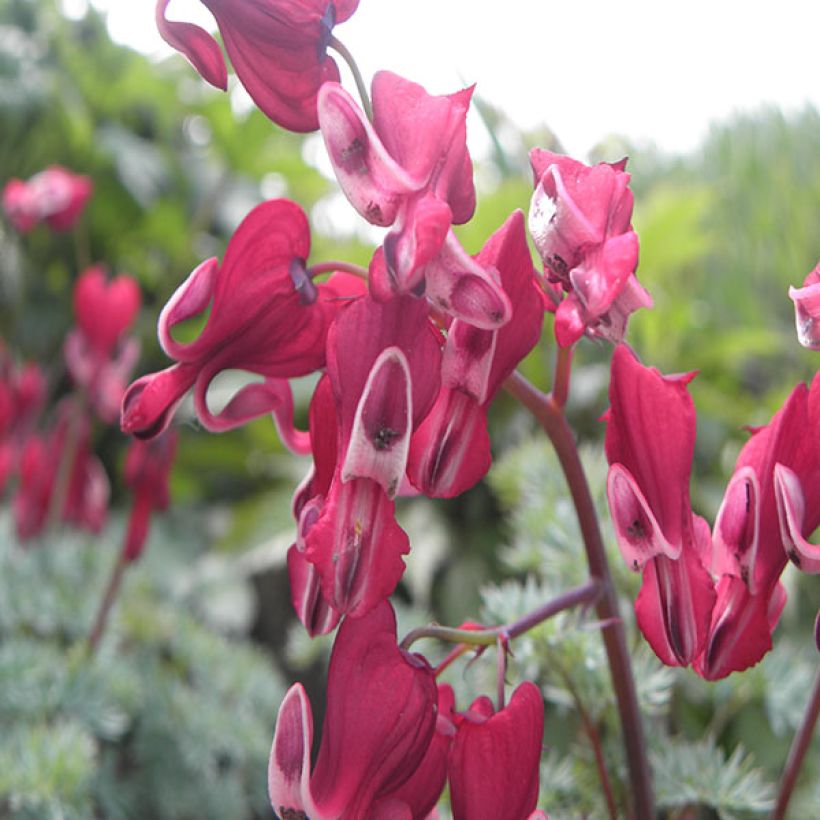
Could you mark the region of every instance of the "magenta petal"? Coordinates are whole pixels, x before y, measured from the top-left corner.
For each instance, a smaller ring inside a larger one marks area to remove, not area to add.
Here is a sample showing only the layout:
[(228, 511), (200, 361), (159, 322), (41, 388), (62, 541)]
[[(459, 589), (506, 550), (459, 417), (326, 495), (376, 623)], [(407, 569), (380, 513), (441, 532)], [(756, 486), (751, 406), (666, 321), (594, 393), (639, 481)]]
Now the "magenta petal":
[(165, 14), (170, 0), (158, 0), (156, 8), (156, 23), (161, 36), (171, 46), (185, 55), (204, 79), (211, 84), (223, 90), (227, 90), (227, 71), (222, 53), (215, 39), (203, 29), (193, 24), (182, 22), (173, 22), (166, 19)]
[(424, 270), (426, 281), (426, 294), (433, 304), (453, 316), (481, 329), (491, 330), (501, 327), (509, 321), (512, 311), (510, 300), (498, 279), (497, 273), (484, 267), (470, 257), (461, 246), (454, 233), (450, 229), (439, 254)]
[(541, 693), (536, 684), (526, 681), (516, 689), (506, 707), (487, 719), (474, 721), (466, 719), (460, 723), (450, 756), (449, 773), (453, 820), (521, 820), (535, 809), (539, 788), (539, 768), (543, 739), (544, 708)]
[(795, 321), (798, 340), (802, 346), (815, 350), (820, 350), (820, 263), (806, 278), (801, 288), (790, 287), (788, 294), (794, 303), (795, 311)]
[(141, 378), (132, 383), (123, 396), (120, 425), (123, 432), (142, 438), (152, 438), (166, 429), (170, 423), (176, 408), (186, 393), (193, 385), (197, 375), (196, 366), (180, 364)]
[(820, 573), (820, 546), (812, 544), (803, 536), (805, 513), (805, 499), (800, 480), (794, 472), (781, 464), (776, 464), (774, 472), (774, 485), (783, 546), (790, 560), (803, 571), (812, 574)]
[(311, 637), (329, 633), (335, 628), (342, 615), (327, 603), (321, 591), (321, 582), (316, 568), (309, 562), (295, 544), (288, 549), (287, 560), (292, 604), (299, 619)]
[(682, 547), (680, 543), (673, 545), (665, 537), (652, 510), (630, 472), (620, 464), (613, 464), (609, 470), (607, 481), (607, 496), (618, 545), (626, 563), (635, 571), (640, 570), (646, 562), (658, 555), (664, 555), (671, 559), (677, 559), (680, 555)]
[(488, 399), (489, 378), (493, 365), (499, 331), (487, 331), (476, 328), (460, 320), (454, 320), (450, 326), (442, 357), (442, 384), (448, 388), (461, 390), (473, 398), (477, 403), (482, 404)]
[(743, 579), (749, 586), (752, 593), (756, 592), (754, 567), (758, 548), (760, 521), (760, 487), (754, 470), (747, 466), (736, 470), (727, 486), (714, 526), (714, 546), (712, 572), (717, 576), (730, 574)]
[(772, 647), (771, 633), (774, 627), (770, 619), (771, 595), (776, 594), (778, 606), (773, 607), (777, 616), (783, 604), (782, 590), (775, 592), (777, 584), (771, 593), (752, 595), (744, 582), (733, 576), (725, 575), (717, 583), (717, 596), (708, 637), (702, 656), (698, 658), (694, 666), (699, 675), (709, 680), (716, 680), (724, 677), (734, 671), (742, 671), (756, 664)]
[(278, 817), (288, 817), (301, 811), (309, 817), (320, 817), (313, 803), (310, 790), (310, 759), (313, 731), (311, 708), (302, 684), (296, 683), (288, 691), (279, 709), (268, 769), (268, 791), (271, 804)]
[(422, 188), (426, 180), (413, 177), (389, 154), (378, 135), (352, 97), (338, 83), (326, 83), (319, 92), (318, 101), (319, 122), (324, 140), (339, 183), (354, 208), (372, 224), (383, 226), (392, 225), (400, 206), (407, 195)]
[(688, 665), (701, 653), (706, 640), (715, 599), (714, 583), (694, 551), (684, 550), (679, 560), (672, 560), (660, 555), (645, 565), (641, 590), (635, 604), (638, 625), (658, 657), (667, 665)]
[(371, 816), (370, 806), (380, 798), (390, 796), (407, 780), (420, 764), (429, 746), (436, 724), (437, 691), (432, 669), (422, 657), (402, 651), (397, 645), (395, 617), (389, 603), (384, 601), (363, 619), (344, 619), (335, 640), (328, 673), (327, 704), (320, 749), (311, 783), (312, 792), (318, 811), (316, 817), (366, 818)]
[(306, 557), (320, 573), (324, 597), (331, 606), (345, 614), (361, 617), (393, 592), (404, 571), (405, 565), (401, 556), (408, 553), (410, 548), (408, 537), (395, 521), (393, 504), (379, 484), (369, 479), (354, 479), (346, 483), (337, 478), (332, 486), (320, 518), (306, 536)]

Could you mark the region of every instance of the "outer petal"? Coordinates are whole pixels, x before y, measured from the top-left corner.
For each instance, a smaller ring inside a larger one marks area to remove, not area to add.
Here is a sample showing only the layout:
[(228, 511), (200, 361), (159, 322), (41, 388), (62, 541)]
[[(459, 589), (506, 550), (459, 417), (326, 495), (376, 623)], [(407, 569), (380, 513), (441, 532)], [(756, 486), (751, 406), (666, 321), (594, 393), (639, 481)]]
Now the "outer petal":
[(428, 180), (423, 176), (418, 177), (407, 171), (386, 149), (379, 136), (348, 92), (336, 83), (327, 83), (319, 90), (318, 101), (319, 122), (324, 140), (339, 183), (353, 207), (373, 225), (387, 226), (392, 224), (405, 197), (423, 187)]
[(798, 568), (805, 572), (812, 574), (820, 573), (820, 546), (812, 544), (803, 536), (805, 516), (805, 499), (800, 480), (794, 472), (781, 464), (776, 464), (774, 474), (774, 484), (782, 542), (787, 555)]
[(173, 366), (157, 373), (142, 377), (131, 384), (123, 396), (120, 425), (123, 432), (142, 438), (152, 438), (166, 429), (172, 420), (174, 412), (187, 391), (193, 386), (197, 373), (195, 366), (182, 364)]
[(119, 275), (109, 281), (102, 267), (96, 266), (87, 269), (81, 274), (76, 283), (73, 294), (74, 310), (77, 322), (84, 335), (102, 357), (108, 356), (120, 338), (132, 324), (140, 307), (141, 297), (139, 287), (134, 279), (126, 275)]
[(212, 36), (198, 26), (189, 23), (168, 21), (165, 16), (169, 0), (158, 0), (156, 8), (156, 23), (161, 36), (171, 46), (185, 55), (204, 79), (211, 84), (223, 90), (227, 90), (227, 70), (220, 48)]
[(760, 488), (756, 473), (748, 465), (735, 471), (728, 485), (714, 525), (714, 559), (711, 570), (716, 576), (730, 574), (743, 579), (753, 593), (757, 591), (754, 569), (758, 548), (760, 524)]
[(480, 713), (474, 718), (461, 721), (451, 752), (449, 770), (451, 798), (454, 820), (519, 820), (535, 809), (539, 787), (539, 768), (543, 739), (543, 702), (539, 688), (530, 682), (524, 682), (514, 692), (508, 705), (498, 713), (487, 718)]
[(315, 566), (308, 562), (303, 553), (293, 544), (288, 551), (287, 559), (292, 603), (297, 615), (311, 637), (329, 633), (335, 628), (341, 618), (341, 613), (328, 604), (321, 591), (321, 580)]

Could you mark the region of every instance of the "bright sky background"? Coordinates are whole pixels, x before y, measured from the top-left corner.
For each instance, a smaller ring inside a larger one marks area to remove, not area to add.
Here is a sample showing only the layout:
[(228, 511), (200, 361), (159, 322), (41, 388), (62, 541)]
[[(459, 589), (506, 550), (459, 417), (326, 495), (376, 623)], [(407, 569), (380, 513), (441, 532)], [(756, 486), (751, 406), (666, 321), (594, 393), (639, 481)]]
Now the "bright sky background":
[[(352, 19), (336, 28), (335, 33), (353, 51), (366, 77), (384, 67), (423, 84), (431, 93), (447, 93), (474, 81), (485, 98), (507, 111), (525, 129), (548, 123), (571, 153), (581, 157), (604, 136), (615, 132), (640, 141), (652, 141), (667, 151), (686, 151), (696, 146), (711, 120), (771, 102), (792, 111), (810, 102), (820, 109), (820, 2), (816, 0), (689, 0), (674, 3), (663, 0), (362, 0)], [(172, 53), (155, 32), (153, 0), (90, 0), (107, 13), (112, 37), (156, 57)], [(168, 17), (213, 27), (212, 17), (198, 0), (171, 0)], [(88, 0), (62, 0), (67, 11), (83, 10)]]

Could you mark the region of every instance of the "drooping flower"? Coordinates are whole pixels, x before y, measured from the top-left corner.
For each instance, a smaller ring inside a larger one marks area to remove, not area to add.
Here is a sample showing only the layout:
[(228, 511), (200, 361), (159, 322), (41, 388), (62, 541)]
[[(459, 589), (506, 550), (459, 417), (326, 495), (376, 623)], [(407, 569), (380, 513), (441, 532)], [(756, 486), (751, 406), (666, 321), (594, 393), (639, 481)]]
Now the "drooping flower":
[(470, 157), (466, 145), (466, 116), (472, 92), (471, 87), (447, 96), (430, 96), (421, 86), (383, 70), (375, 75), (372, 83), (373, 125), (348, 93), (338, 83), (327, 83), (320, 91), (318, 100), (321, 131), (339, 183), (352, 205), (370, 224), (392, 228), (370, 266), (370, 288), (374, 298), (384, 301), (396, 294), (423, 293), (441, 310), (478, 327), (493, 330), (509, 321), (510, 302), (495, 277), (465, 253), (450, 227), (470, 220), (476, 205)]
[(93, 185), (89, 177), (75, 174), (64, 167), (55, 165), (47, 168), (25, 181), (13, 178), (5, 185), (2, 195), (3, 208), (14, 227), (21, 232), (26, 232), (43, 222), (56, 231), (69, 230), (75, 225), (92, 193)]
[(695, 435), (695, 409), (686, 387), (694, 374), (666, 377), (653, 368), (644, 367), (627, 346), (619, 345), (613, 353), (605, 445), (609, 468), (607, 494), (618, 545), (628, 566), (643, 573), (643, 583), (635, 606), (638, 625), (659, 658), (668, 665), (689, 665), (701, 652), (706, 642), (715, 595), (714, 584), (708, 570), (711, 553), (711, 539), (708, 524), (691, 512), (689, 485)]
[(789, 287), (789, 297), (793, 300), (795, 309), (795, 321), (798, 340), (802, 346), (815, 350), (820, 350), (820, 264), (818, 264), (813, 271), (808, 274), (800, 288)]
[(131, 563), (138, 559), (144, 548), (150, 525), (152, 511), (166, 509), (169, 502), (169, 477), (177, 447), (177, 434), (175, 430), (169, 429), (159, 436), (149, 441), (133, 438), (126, 456), (124, 475), (125, 482), (134, 495), (124, 546), (124, 560)]
[(273, 808), (279, 818), (306, 816), (313, 820), (376, 817), (375, 805), (390, 804), (391, 796), (409, 779), (425, 757), (435, 729), (437, 693), (433, 671), (425, 659), (397, 647), (395, 616), (389, 603), (385, 600), (363, 618), (344, 620), (336, 636), (329, 666), (326, 709), (318, 758), (311, 772), (312, 714), (304, 689), (297, 683), (289, 689), (279, 710), (269, 764), (269, 797)]
[(696, 671), (707, 679), (714, 680), (756, 664), (772, 648), (772, 634), (786, 601), (786, 593), (779, 579), (789, 556), (801, 563), (799, 551), (806, 543), (805, 539), (820, 523), (820, 438), (815, 425), (820, 415), (820, 378), (816, 377), (810, 389), (801, 383), (795, 388), (768, 425), (757, 430), (741, 451), (718, 514), (715, 526), (712, 571), (717, 578), (717, 599), (704, 652), (695, 664)]
[[(17, 534), (23, 540), (40, 534), (46, 524), (52, 505), (57, 504), (56, 520), (74, 524), (97, 533), (101, 530), (107, 517), (110, 486), (103, 466), (90, 449), (90, 419), (85, 415), (77, 412), (77, 404), (67, 400), (59, 406), (57, 424), (44, 436), (32, 435), (27, 439), (20, 458), (18, 487), (13, 500), (13, 505)], [(55, 493), (61, 493), (63, 498), (55, 498)], [(65, 480), (60, 474), (65, 469)], [(59, 486), (64, 479), (65, 486)]]
[(543, 261), (549, 291), (559, 299), (558, 287), (567, 295), (556, 305), (555, 332), (559, 346), (571, 346), (585, 334), (618, 343), (623, 340), (629, 315), (640, 307), (652, 307), (651, 297), (634, 276), (638, 261), (638, 238), (631, 226), (633, 196), (628, 186), (630, 175), (624, 171), (626, 160), (616, 163), (600, 163), (591, 167), (567, 157), (536, 148), (529, 154), (536, 182), (529, 217), (530, 232)]
[(484, 331), (456, 318), (449, 326), (442, 359), (442, 386), (435, 404), (411, 439), (407, 475), (414, 485), (428, 496), (449, 497), (458, 495), (471, 487), (483, 477), (491, 463), (490, 444), (486, 421), (487, 411), (502, 383), (537, 342), (540, 335), (543, 313), (537, 291), (531, 255), (527, 245), (522, 212), (516, 210), (489, 239), (475, 261), (483, 268), (498, 271), (501, 283), (511, 302), (512, 312), (510, 321), (500, 329)]
[[(201, 0), (216, 19), (226, 49), (237, 76), (256, 104), (273, 122), (291, 131), (308, 132), (318, 129), (316, 97), (321, 85), (328, 81), (338, 81), (340, 77), (336, 63), (327, 53), (334, 26), (347, 20), (356, 10), (359, 0), (243, 0)], [(227, 73), (221, 50), (213, 37), (201, 28), (189, 23), (169, 21), (165, 16), (170, 0), (157, 0), (156, 21), (161, 35), (170, 45), (184, 54), (206, 81), (223, 90), (227, 88)]]
[(451, 801), (454, 820), (520, 820), (535, 810), (539, 789), (539, 770), (543, 739), (544, 707), (542, 696), (536, 684), (526, 681), (516, 689), (507, 705), (496, 713), (489, 698), (482, 696), (475, 700), (468, 711), (459, 716), (448, 764)]
[(77, 280), (73, 293), (74, 310), (77, 327), (68, 333), (64, 347), (64, 354), (69, 371), (75, 383), (84, 388), (91, 404), (101, 419), (110, 423), (117, 418), (127, 382), (139, 354), (138, 340), (126, 336), (140, 308), (141, 298), (139, 287), (134, 279), (124, 274), (115, 277), (109, 281), (102, 267), (94, 266), (84, 271)]
[[(221, 266), (215, 257), (200, 264), (177, 290), (159, 316), (159, 339), (165, 353), (178, 362), (168, 369), (137, 379), (123, 397), (121, 425), (124, 432), (148, 439), (166, 428), (185, 393), (193, 386), (196, 415), (207, 430), (223, 431), (270, 412), (278, 412), (278, 423), (292, 427), (292, 422), (281, 409), (293, 408), (288, 378), (304, 375), (324, 366), (327, 326), (343, 301), (332, 280), (314, 287), (303, 273), (311, 245), (306, 215), (296, 203), (284, 199), (265, 202), (253, 209), (239, 226), (228, 244)], [(209, 385), (219, 372), (234, 368), (264, 376), (264, 382), (245, 385), (216, 416), (210, 410), (206, 399)], [(178, 324), (205, 311), (210, 305), (210, 315), (199, 337), (185, 344), (174, 339), (172, 329)], [(287, 444), (299, 441), (292, 431), (283, 437)]]
[(401, 556), (409, 551), (409, 538), (394, 520), (394, 499), (404, 478), (411, 435), (432, 406), (439, 389), (440, 352), (438, 334), (429, 320), (426, 301), (406, 295), (381, 304), (365, 296), (343, 311), (332, 326), (328, 339), (328, 374), (336, 407), (338, 437), (334, 472), (316, 523), (307, 531), (305, 555), (319, 573), (325, 599), (335, 610), (356, 616), (364, 614), (393, 591), (405, 568)]

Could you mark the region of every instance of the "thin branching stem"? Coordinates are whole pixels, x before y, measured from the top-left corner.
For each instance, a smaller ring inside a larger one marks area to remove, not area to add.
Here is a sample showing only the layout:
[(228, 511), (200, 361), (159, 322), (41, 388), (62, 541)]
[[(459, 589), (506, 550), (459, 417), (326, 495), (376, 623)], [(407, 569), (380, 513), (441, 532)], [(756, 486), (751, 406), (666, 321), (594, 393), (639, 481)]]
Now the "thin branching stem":
[(345, 272), (358, 277), (366, 281), (368, 277), (368, 272), (366, 268), (353, 263), (335, 260), (331, 260), (324, 262), (315, 264), (307, 268), (307, 275), (312, 279), (322, 274), (340, 272)]
[(619, 616), (617, 599), (600, 531), (597, 514), (574, 437), (561, 406), (553, 396), (541, 392), (516, 371), (505, 383), (505, 388), (531, 412), (550, 438), (566, 478), (576, 511), (591, 576), (601, 581), (602, 589), (596, 605), (597, 616), (608, 624), (602, 631), (621, 722), (629, 770), (634, 816), (640, 820), (649, 820), (655, 816), (651, 777), (637, 696), (623, 624)]
[(105, 592), (98, 609), (87, 642), (88, 653), (93, 655), (106, 628), (110, 611), (118, 595), (125, 570), (128, 564), (124, 550), (119, 556), (110, 576)]
[(352, 54), (342, 42), (332, 34), (327, 44), (333, 49), (343, 58), (350, 69), (354, 78), (360, 98), (362, 103), (362, 107), (369, 121), (373, 122), (373, 113), (370, 99), (364, 79)]
[(775, 807), (772, 816), (772, 820), (784, 820), (789, 802), (806, 754), (808, 750), (820, 712), (820, 671), (818, 671), (814, 686), (801, 723), (794, 737), (780, 784), (780, 789)]

